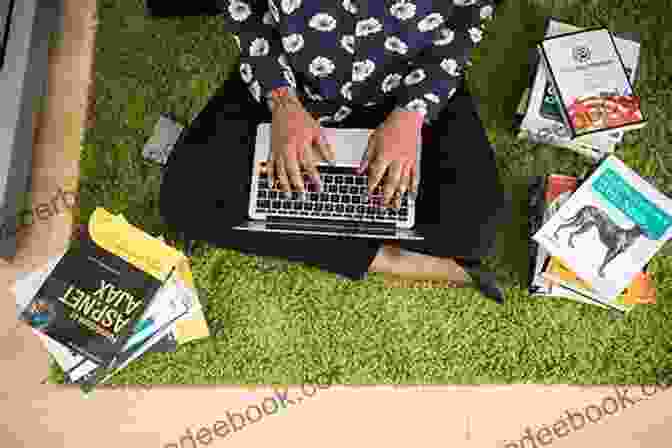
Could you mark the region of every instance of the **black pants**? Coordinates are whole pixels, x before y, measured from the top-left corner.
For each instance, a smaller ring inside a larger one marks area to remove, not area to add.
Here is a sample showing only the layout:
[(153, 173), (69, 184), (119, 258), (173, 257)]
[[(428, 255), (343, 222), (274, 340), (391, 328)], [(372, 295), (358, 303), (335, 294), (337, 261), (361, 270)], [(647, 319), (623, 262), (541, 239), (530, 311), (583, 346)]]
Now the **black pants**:
[[(256, 127), (260, 122), (271, 122), (271, 116), (265, 105), (255, 102), (235, 68), (229, 78), (185, 132), (169, 158), (161, 188), (160, 209), (165, 220), (175, 230), (183, 232), (191, 239), (206, 241), (218, 247), (233, 249), (248, 254), (279, 257), (307, 264), (354, 279), (363, 278), (382, 241), (351, 237), (313, 236), (242, 231), (231, 229), (247, 218), (250, 181)], [(463, 86), (433, 123), (423, 127), (420, 192), (416, 206), (416, 229), (425, 237), (424, 241), (405, 241), (400, 244), (406, 249), (442, 257), (461, 257), (476, 260), (490, 253), (504, 206), (504, 196), (493, 153), (471, 97)], [(349, 128), (376, 128), (395, 106), (392, 102), (382, 105), (356, 110), (337, 126)]]

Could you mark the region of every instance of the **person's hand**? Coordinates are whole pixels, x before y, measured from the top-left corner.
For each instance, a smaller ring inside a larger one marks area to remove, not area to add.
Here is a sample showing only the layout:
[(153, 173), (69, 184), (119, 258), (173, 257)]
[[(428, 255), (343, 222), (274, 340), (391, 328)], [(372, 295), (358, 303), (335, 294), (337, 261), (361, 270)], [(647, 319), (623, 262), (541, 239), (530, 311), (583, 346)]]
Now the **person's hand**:
[(297, 97), (293, 95), (286, 95), (273, 98), (271, 134), (271, 159), (268, 164), (268, 177), (275, 184), (276, 177), (280, 187), (283, 191), (289, 191), (293, 188), (301, 192), (305, 191), (302, 172), (306, 172), (318, 189), (321, 183), (317, 166), (321, 160), (333, 160), (335, 156), (332, 147), (327, 141), (319, 124), (305, 109)]
[[(400, 207), (401, 198), (406, 192), (417, 193), (417, 149), (420, 139), (423, 117), (420, 113), (396, 109), (387, 118), (370, 136), (367, 150), (368, 159), (364, 160), (358, 172), (363, 173), (368, 167), (369, 189), (370, 195), (379, 185), (383, 191), (383, 205)], [(382, 178), (386, 181), (381, 185)]]

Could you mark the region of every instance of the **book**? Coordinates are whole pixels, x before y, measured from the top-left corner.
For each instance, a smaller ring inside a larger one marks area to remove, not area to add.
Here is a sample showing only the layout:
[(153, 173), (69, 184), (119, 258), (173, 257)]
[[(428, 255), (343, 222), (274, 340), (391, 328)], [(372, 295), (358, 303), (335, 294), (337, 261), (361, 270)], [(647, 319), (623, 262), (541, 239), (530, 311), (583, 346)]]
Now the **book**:
[[(189, 263), (189, 259), (182, 253), (174, 249), (178, 254), (180, 260), (177, 264), (175, 271), (176, 276), (182, 289), (182, 294), (188, 294), (192, 299), (193, 305), (188, 313), (177, 320), (171, 333), (178, 345), (209, 337), (210, 333), (207, 321), (204, 314), (203, 304), (197, 290)], [(164, 241), (162, 237), (156, 239), (164, 246), (170, 247)]]
[(591, 288), (584, 292), (590, 299), (625, 311), (617, 298), (672, 236), (672, 200), (657, 190), (614, 156), (609, 156), (595, 168), (593, 172), (561, 206), (558, 211), (531, 237), (553, 256), (557, 258)]
[[(571, 139), (569, 131), (563, 121), (558, 101), (553, 93), (552, 85), (540, 63), (539, 51), (535, 48), (530, 54), (530, 64), (529, 87), (524, 90), (514, 118), (514, 131), (519, 139), (526, 139), (536, 143), (549, 144), (559, 147), (566, 148), (597, 161), (614, 152), (616, 144), (621, 143), (624, 133), (620, 131), (588, 135)], [(638, 34), (621, 32), (614, 35), (614, 40), (621, 55), (632, 84), (635, 85), (639, 72), (639, 58), (641, 47)], [(582, 29), (551, 17), (547, 21), (545, 35), (549, 37)]]
[(549, 283), (549, 291), (547, 295), (571, 299), (576, 301), (600, 306), (604, 308), (614, 308), (624, 312), (631, 311), (637, 304), (656, 304), (656, 290), (650, 275), (645, 271), (637, 274), (625, 289), (614, 301), (615, 306), (609, 306), (604, 304), (607, 300), (603, 298), (599, 301), (591, 299), (596, 295), (588, 283), (580, 279), (572, 269), (556, 257), (550, 257), (548, 265), (540, 275)]
[[(174, 334), (177, 344), (183, 344), (190, 341), (208, 337), (210, 335), (208, 325), (205, 318), (189, 264), (189, 259), (181, 252), (175, 248), (165, 243), (162, 237), (156, 238), (127, 222), (123, 216), (117, 214), (116, 218), (117, 222), (109, 228), (108, 235), (109, 245), (129, 259), (142, 264), (146, 270), (153, 272), (157, 276), (166, 275), (168, 271), (174, 268), (177, 276), (195, 299), (199, 306), (191, 307), (191, 311), (177, 321), (175, 325)], [(127, 236), (123, 245), (115, 244), (116, 234), (122, 234)]]
[(53, 269), (31, 301), (19, 317), (34, 329), (57, 341), (96, 364), (105, 365), (112, 363), (132, 334), (133, 327), (144, 311), (151, 303), (164, 281), (98, 244), (95, 228), (97, 219), (106, 219), (100, 213), (93, 213), (88, 228), (80, 234), (76, 244), (69, 248)]
[[(117, 360), (117, 365), (124, 363), (124, 368), (131, 361), (146, 352), (157, 352), (174, 351), (179, 342), (185, 341), (175, 336), (175, 319), (181, 320), (187, 318), (187, 312), (193, 312), (193, 308), (200, 307), (198, 299), (192, 291), (176, 275), (171, 277), (157, 293), (156, 299), (135, 326), (133, 335), (127, 342)], [(89, 376), (101, 366), (94, 362), (87, 360), (75, 351), (39, 332), (35, 331), (54, 360), (66, 374), (66, 381), (70, 383), (80, 382), (84, 378)], [(25, 294), (26, 289), (39, 289), (39, 285), (30, 285), (31, 278), (24, 278), (15, 285), (15, 293), (18, 297)], [(172, 346), (172, 350), (161, 350), (161, 343)], [(160, 333), (160, 338), (155, 337), (155, 333)], [(54, 265), (57, 260), (49, 262)], [(117, 371), (123, 367), (116, 367)], [(169, 322), (173, 325), (164, 325)]]
[(558, 100), (563, 121), (570, 133), (570, 138), (616, 130), (624, 131), (642, 128), (647, 122), (641, 111), (639, 97), (636, 96), (611, 32), (606, 28), (600, 27), (547, 37), (539, 43), (538, 47), (544, 69), (553, 86), (553, 92)]
[[(546, 176), (542, 176), (537, 187), (537, 191), (532, 193), (537, 195), (537, 205), (530, 209), (530, 214), (534, 219), (535, 224), (530, 227), (530, 235), (536, 233), (541, 227), (545, 223), (553, 216), (564, 202), (566, 198), (572, 194), (576, 189), (578, 184), (578, 179), (573, 176), (569, 176), (554, 174)], [(530, 292), (548, 292), (548, 284), (539, 275), (545, 267), (550, 256), (546, 249), (533, 239), (531, 239), (532, 244), (531, 248), (530, 259), (534, 261), (531, 272)]]
[[(166, 244), (162, 237), (156, 238), (150, 237), (129, 224), (120, 214), (112, 218), (107, 212), (98, 210), (96, 214), (100, 217), (104, 215), (107, 226), (96, 225), (99, 242), (111, 249), (112, 243), (116, 244), (114, 251), (127, 259), (144, 260), (145, 269), (160, 277), (164, 275), (171, 264), (175, 265), (174, 273), (156, 294), (156, 299), (136, 324), (132, 335), (120, 353), (114, 366), (110, 366), (115, 373), (146, 352), (167, 351), (174, 351), (178, 345), (209, 336), (209, 331), (187, 259), (182, 253)], [(52, 358), (66, 373), (66, 381), (91, 384), (105, 369), (95, 362), (86, 359), (77, 352), (54, 340), (36, 331)], [(12, 286), (16, 299), (18, 314), (24, 309), (64, 255), (64, 252), (50, 260), (43, 268), (27, 274)], [(116, 241), (111, 241), (100, 235), (127, 235), (127, 238), (116, 237)], [(179, 310), (182, 305), (188, 309), (186, 313)]]
[[(534, 296), (565, 298), (606, 308), (610, 307), (590, 299), (580, 292), (591, 287), (576, 275), (569, 267), (556, 257), (552, 257), (537, 243), (532, 240), (530, 256), (531, 264), (531, 280), (528, 286), (530, 294)], [(576, 177), (552, 174), (548, 176), (542, 176), (534, 182), (531, 192), (536, 197), (531, 197), (530, 208), (531, 235), (537, 232), (543, 222), (547, 222), (568, 199), (576, 189), (579, 181)], [(624, 306), (618, 311), (627, 311), (633, 308), (630, 305), (655, 303), (656, 289), (651, 277), (646, 273), (646, 266), (643, 271), (634, 277), (633, 281), (615, 301)], [(540, 208), (539, 203), (545, 204)]]
[(187, 313), (189, 309), (194, 303), (191, 296), (181, 293), (179, 282), (175, 277), (171, 277), (159, 293), (159, 297), (147, 310), (140, 325), (135, 328), (135, 332), (122, 349), (120, 354), (110, 366), (98, 365), (92, 368), (82, 369), (70, 376), (70, 380), (80, 385), (87, 392), (99, 384), (104, 382), (131, 362), (147, 352), (149, 348), (170, 332), (176, 321)]
[[(65, 251), (49, 260), (47, 264), (39, 269), (29, 273), (16, 281), (11, 288), (16, 298), (17, 315), (20, 315), (34, 295), (35, 295), (46, 279), (51, 273), (56, 265), (65, 254)], [(149, 349), (153, 352), (174, 352), (177, 347), (177, 341), (173, 331), (155, 345)], [(36, 331), (37, 334), (42, 334), (40, 333)]]
[(536, 277), (541, 271), (543, 267), (543, 263), (546, 259), (545, 255), (541, 253), (542, 247), (531, 236), (535, 234), (544, 224), (543, 219), (544, 212), (547, 206), (544, 199), (547, 186), (547, 176), (533, 176), (530, 180), (527, 197), (528, 201), (527, 207), (528, 211), (528, 245), (528, 281), (527, 285), (529, 294), (533, 294), (543, 288), (545, 284), (535, 284)]

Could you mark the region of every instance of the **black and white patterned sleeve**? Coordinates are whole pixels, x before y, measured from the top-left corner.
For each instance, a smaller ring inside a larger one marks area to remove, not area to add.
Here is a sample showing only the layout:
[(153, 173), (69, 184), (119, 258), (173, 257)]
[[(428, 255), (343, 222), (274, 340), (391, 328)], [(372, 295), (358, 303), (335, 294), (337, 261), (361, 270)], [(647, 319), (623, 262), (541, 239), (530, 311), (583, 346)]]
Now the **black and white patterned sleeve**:
[[(426, 122), (434, 120), (456, 92), (463, 74), (463, 68), (469, 65), (472, 52), (479, 44), (482, 39), (485, 25), (493, 16), (495, 5), (493, 0), (448, 0), (454, 3), (454, 14), (446, 18), (433, 17), (438, 25), (433, 25), (429, 19), (424, 26), (430, 27), (435, 26), (435, 38), (432, 45), (423, 50), (413, 61), (412, 70), (404, 77), (402, 85), (397, 94), (397, 104), (404, 109), (423, 113)], [(424, 27), (422, 21), (418, 27)], [(421, 33), (429, 31), (420, 29)]]
[(257, 101), (262, 102), (269, 92), (275, 88), (287, 86), (295, 88), (295, 76), (285, 57), (281, 39), (275, 27), (279, 20), (279, 14), (276, 4), (279, 0), (224, 0), (222, 5), (227, 31), (231, 32), (240, 50), (240, 72), (242, 80), (247, 83), (252, 94)]

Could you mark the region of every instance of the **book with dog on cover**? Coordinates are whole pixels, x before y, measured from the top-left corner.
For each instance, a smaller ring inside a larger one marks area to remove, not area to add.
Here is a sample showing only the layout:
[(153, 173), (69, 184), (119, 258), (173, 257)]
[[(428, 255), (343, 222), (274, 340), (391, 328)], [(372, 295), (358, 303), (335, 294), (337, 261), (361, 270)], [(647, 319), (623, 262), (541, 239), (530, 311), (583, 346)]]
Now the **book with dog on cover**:
[[(553, 257), (540, 245), (535, 241), (531, 239), (530, 266), (530, 282), (528, 286), (529, 291), (532, 296), (565, 298), (584, 303), (597, 305), (606, 308), (610, 307), (588, 298), (594, 294), (588, 285), (584, 282), (567, 266), (558, 257)], [(541, 176), (531, 185), (529, 210), (530, 218), (530, 235), (534, 234), (543, 224), (549, 220), (572, 195), (580, 183), (579, 179), (575, 177), (556, 174), (551, 174), (547, 176)], [(632, 309), (631, 305), (656, 303), (656, 288), (651, 277), (646, 271), (646, 266), (643, 271), (634, 277), (632, 282), (616, 300), (617, 307), (623, 306), (619, 311), (628, 311)]]
[(596, 168), (560, 208), (532, 237), (537, 242), (572, 271), (589, 287), (590, 299), (620, 309), (618, 297), (643, 270), (650, 260), (672, 237), (672, 199), (664, 195), (614, 156), (608, 156)]
[[(105, 235), (105, 227), (114, 217), (98, 209), (92, 214), (88, 226), (81, 232), (78, 238), (59, 261), (19, 317), (36, 330), (76, 352), (86, 359), (100, 365), (107, 366), (115, 359), (131, 335), (135, 325), (164, 282), (132, 262), (123, 258), (111, 248), (99, 243), (110, 235)], [(119, 241), (124, 236), (117, 234), (112, 237)]]
[(647, 122), (641, 111), (639, 97), (635, 95), (623, 61), (610, 31), (606, 28), (601, 27), (547, 37), (541, 41), (538, 46), (543, 66), (553, 86), (553, 91), (558, 99), (563, 120), (569, 131), (572, 139), (590, 134), (607, 133), (617, 130), (625, 131), (642, 128)]

